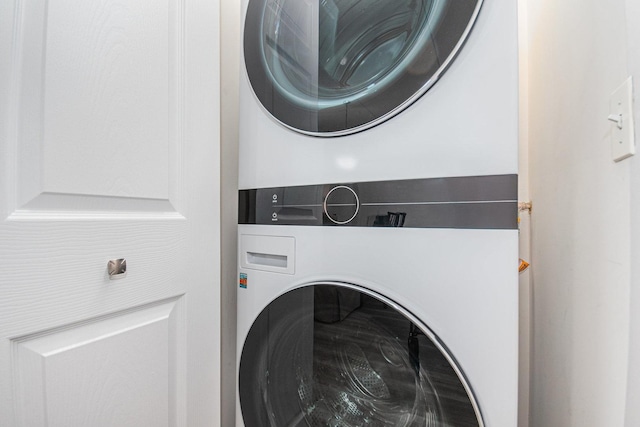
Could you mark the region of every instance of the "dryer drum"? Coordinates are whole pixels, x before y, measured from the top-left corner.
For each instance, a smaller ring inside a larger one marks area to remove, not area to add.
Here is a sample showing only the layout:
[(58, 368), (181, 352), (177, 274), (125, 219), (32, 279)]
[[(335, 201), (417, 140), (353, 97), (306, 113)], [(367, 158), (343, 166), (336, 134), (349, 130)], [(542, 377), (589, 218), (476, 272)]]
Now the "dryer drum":
[(246, 339), (240, 362), (240, 401), (245, 425), (253, 427), (333, 426), (338, 427), (383, 426), (406, 427), (483, 426), (480, 413), (469, 387), (451, 357), (447, 355), (431, 331), (409, 319), (394, 306), (370, 293), (351, 286), (332, 283), (315, 283), (289, 292), (279, 297), (263, 310), (254, 323)]
[(252, 88), (262, 105), (280, 122), (304, 133), (329, 136), (352, 133), (374, 125), (397, 113), (430, 88), (449, 65), (466, 39), (479, 11), (481, 0), (325, 0), (321, 1), (279, 0), (250, 0), (245, 23), (244, 38), (245, 63)]

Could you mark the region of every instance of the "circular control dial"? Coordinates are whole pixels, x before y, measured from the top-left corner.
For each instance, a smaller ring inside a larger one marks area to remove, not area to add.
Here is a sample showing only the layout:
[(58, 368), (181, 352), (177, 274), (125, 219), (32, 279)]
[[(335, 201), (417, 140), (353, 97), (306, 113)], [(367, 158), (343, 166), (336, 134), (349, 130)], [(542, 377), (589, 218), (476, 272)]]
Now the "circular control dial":
[(346, 224), (352, 221), (356, 216), (359, 210), (360, 204), (359, 199), (355, 191), (349, 187), (341, 185), (332, 188), (327, 194), (324, 200), (323, 207), (326, 217), (335, 224)]

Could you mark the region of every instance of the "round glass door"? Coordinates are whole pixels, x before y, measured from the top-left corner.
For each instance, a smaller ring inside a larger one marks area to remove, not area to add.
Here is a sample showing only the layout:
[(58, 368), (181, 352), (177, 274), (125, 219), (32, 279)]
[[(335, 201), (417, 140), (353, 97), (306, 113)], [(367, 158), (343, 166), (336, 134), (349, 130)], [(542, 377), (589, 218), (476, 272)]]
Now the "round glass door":
[(244, 55), (249, 80), (256, 96), (268, 112), (285, 126), (304, 133), (320, 136), (337, 136), (364, 130), (391, 117), (409, 105), (430, 88), (449, 65), (464, 42), (478, 14), (482, 0), (249, 0), (244, 31)]
[(408, 427), (483, 426), (481, 415), (471, 389), (454, 360), (430, 330), (385, 298), (351, 285), (332, 283), (316, 283), (289, 292), (276, 299), (263, 310), (250, 329), (242, 351), (239, 373), (239, 395), (244, 425), (254, 427), (360, 427), (371, 426)]

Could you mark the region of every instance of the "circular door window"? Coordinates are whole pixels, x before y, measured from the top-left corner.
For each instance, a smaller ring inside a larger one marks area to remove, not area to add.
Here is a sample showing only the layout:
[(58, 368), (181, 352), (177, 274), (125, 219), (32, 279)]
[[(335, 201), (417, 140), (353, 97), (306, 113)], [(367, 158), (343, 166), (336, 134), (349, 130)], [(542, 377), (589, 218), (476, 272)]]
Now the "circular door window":
[(255, 320), (244, 343), (239, 370), (239, 394), (244, 425), (254, 427), (310, 426), (315, 427), (353, 427), (357, 426), (430, 427), (443, 426), (476, 427), (484, 425), (471, 389), (453, 358), (430, 330), (424, 325), (383, 297), (352, 285), (333, 283), (316, 283), (286, 293), (269, 304)]
[(319, 136), (338, 136), (360, 131), (373, 126), (391, 117), (409, 105), (430, 88), (449, 65), (467, 37), (479, 11), (483, 0), (249, 0), (244, 31), (244, 55), (249, 80), (256, 96), (268, 112), (283, 125), (304, 133)]

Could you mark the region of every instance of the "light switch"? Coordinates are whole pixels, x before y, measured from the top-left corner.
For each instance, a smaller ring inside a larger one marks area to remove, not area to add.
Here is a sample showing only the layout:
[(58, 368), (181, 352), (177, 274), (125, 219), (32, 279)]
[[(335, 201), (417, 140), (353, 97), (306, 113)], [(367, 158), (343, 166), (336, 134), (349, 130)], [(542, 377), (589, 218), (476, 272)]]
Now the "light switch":
[(630, 77), (617, 89), (612, 94), (610, 100), (610, 113), (607, 119), (611, 121), (611, 137), (612, 157), (615, 162), (625, 159), (635, 154), (634, 128), (633, 119), (633, 97), (632, 78)]

